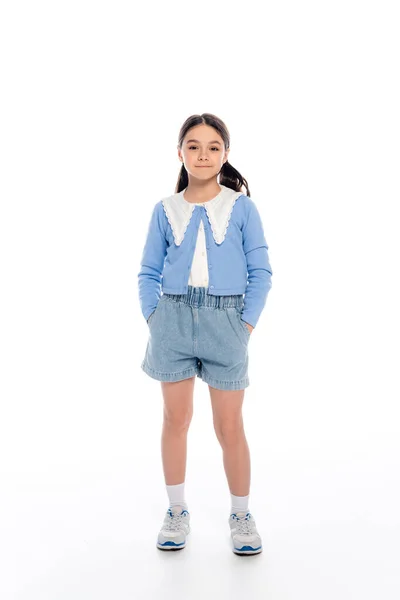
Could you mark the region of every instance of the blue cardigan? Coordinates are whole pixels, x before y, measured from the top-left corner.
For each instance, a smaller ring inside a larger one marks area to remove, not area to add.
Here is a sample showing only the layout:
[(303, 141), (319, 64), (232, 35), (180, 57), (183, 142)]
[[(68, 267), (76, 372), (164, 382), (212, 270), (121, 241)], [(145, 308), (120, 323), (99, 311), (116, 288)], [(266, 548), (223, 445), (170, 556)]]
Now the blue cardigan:
[(245, 294), (241, 318), (255, 328), (266, 302), (267, 295), (271, 287), (271, 277), (273, 273), (269, 262), (268, 247), (265, 237), (262, 222), (255, 202), (245, 194), (237, 198), (234, 204), (225, 238), (220, 245), (215, 242), (204, 206), (195, 206), (183, 240), (179, 246), (175, 244), (172, 229), (165, 212), (162, 200), (156, 203), (153, 209), (141, 260), (141, 266), (138, 276), (139, 297), (142, 313), (146, 321), (157, 305), (162, 292), (169, 294), (185, 294), (188, 289), (188, 281), (196, 244), (199, 224), (202, 219), (205, 233), (209, 274), (209, 286), (206, 293), (214, 295), (226, 295)]

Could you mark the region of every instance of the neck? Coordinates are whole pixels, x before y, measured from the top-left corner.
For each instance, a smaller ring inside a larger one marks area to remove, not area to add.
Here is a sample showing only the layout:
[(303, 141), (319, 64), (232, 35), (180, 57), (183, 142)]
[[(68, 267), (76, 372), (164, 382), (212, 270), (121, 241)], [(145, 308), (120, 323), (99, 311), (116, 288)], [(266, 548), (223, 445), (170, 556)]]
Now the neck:
[(189, 179), (189, 184), (184, 192), (184, 196), (185, 200), (195, 203), (200, 202), (205, 202), (210, 200), (217, 196), (220, 192), (223, 187), (216, 182), (199, 182), (191, 182)]

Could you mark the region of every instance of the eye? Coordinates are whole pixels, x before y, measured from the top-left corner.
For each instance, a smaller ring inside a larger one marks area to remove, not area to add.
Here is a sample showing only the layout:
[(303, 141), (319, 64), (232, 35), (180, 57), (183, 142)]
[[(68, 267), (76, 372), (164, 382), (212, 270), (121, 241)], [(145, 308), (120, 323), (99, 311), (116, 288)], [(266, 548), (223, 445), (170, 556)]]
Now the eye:
[[(193, 146), (189, 146), (189, 150), (194, 149), (192, 148), (197, 148), (197, 146), (195, 146), (191, 145)], [(217, 147), (213, 147), (210, 149), (213, 149), (219, 151), (219, 148)]]

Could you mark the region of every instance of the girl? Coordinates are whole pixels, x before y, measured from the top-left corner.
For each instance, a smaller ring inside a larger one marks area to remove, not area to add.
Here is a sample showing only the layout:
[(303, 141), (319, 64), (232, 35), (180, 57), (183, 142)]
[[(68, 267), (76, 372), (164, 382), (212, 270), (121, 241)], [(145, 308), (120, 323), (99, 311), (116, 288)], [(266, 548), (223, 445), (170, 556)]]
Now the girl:
[(256, 554), (262, 551), (262, 541), (248, 507), (250, 480), (250, 456), (243, 425), (242, 408), (245, 388), (249, 386), (248, 367), (248, 343), (265, 304), (271, 285), (272, 272), (262, 223), (256, 205), (251, 198), (247, 182), (229, 162), (230, 136), (224, 123), (213, 114), (191, 115), (184, 123), (179, 134), (178, 156), (182, 164), (174, 194), (160, 200), (153, 208), (138, 275), (139, 297), (143, 316), (148, 321), (149, 337), (141, 369), (151, 377), (160, 381), (164, 403), (164, 418), (162, 434), (162, 459), (169, 504), (157, 541), (157, 548), (168, 550), (184, 548), (190, 528), (190, 516), (184, 493), (186, 466), (187, 435), (193, 412), (193, 392), (196, 375), (208, 384), (212, 407), (214, 428), (223, 452), (223, 462), (231, 495), (231, 511), (229, 519), (233, 551), (238, 554)]

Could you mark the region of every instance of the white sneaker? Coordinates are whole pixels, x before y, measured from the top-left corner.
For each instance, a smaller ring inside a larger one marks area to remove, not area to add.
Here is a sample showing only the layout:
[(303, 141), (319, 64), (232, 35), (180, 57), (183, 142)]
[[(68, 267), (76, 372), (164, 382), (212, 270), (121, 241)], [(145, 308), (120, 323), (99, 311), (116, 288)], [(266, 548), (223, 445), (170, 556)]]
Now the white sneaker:
[(229, 518), (229, 524), (231, 529), (232, 547), (234, 553), (239, 554), (257, 554), (262, 552), (262, 543), (261, 538), (257, 531), (255, 521), (253, 517), (249, 511), (241, 511), (236, 513), (232, 513)]
[(157, 548), (164, 550), (174, 550), (183, 549), (186, 545), (186, 538), (190, 531), (190, 515), (188, 511), (181, 506), (173, 506), (167, 510), (162, 527), (158, 535), (157, 544)]

